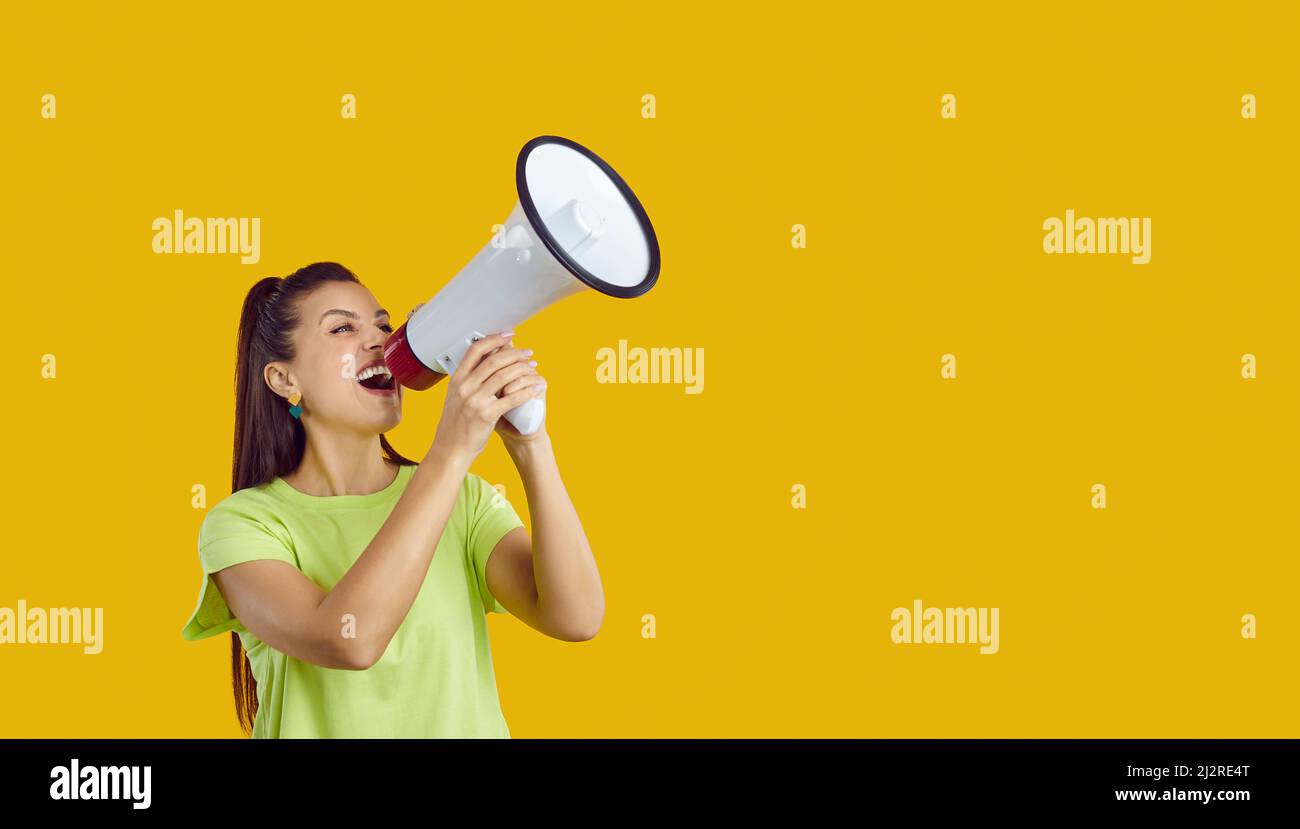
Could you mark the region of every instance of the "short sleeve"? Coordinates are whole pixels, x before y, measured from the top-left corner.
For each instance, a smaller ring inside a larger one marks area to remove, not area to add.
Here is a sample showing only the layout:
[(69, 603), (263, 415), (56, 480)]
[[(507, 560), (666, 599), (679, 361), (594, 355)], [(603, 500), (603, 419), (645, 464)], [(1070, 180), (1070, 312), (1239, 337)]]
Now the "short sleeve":
[(212, 573), (230, 566), (252, 560), (267, 559), (281, 560), (299, 568), (296, 557), (284, 539), (278, 536), (269, 528), (264, 515), (259, 519), (258, 510), (227, 499), (211, 509), (200, 527), (198, 549), (202, 578), (198, 601), (182, 633), (184, 639), (192, 641), (203, 639), (231, 630), (243, 630), (243, 626), (232, 614), (212, 577)]
[(486, 582), (486, 566), (489, 558), (496, 545), (506, 533), (517, 527), (523, 527), (524, 523), (505, 496), (480, 476), (470, 473), (466, 476), (468, 520), (467, 537), (467, 553), (474, 572), (485, 612), (509, 613), (490, 592)]

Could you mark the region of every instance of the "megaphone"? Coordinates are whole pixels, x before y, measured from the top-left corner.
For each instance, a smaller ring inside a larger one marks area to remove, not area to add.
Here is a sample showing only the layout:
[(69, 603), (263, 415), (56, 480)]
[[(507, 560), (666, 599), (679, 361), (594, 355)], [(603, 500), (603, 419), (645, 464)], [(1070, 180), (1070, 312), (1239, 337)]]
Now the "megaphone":
[[(540, 136), (525, 143), (518, 156), (515, 175), (518, 200), (499, 232), (429, 301), (422, 305), (385, 343), (384, 360), (395, 381), (412, 390), (425, 390), (453, 372), (473, 342), (491, 333), (510, 330), (554, 302), (589, 288), (618, 299), (642, 296), (654, 286), (659, 274), (660, 256), (657, 238), (642, 206), (624, 180), (595, 153), (573, 141), (555, 136)], [(510, 410), (504, 417), (524, 436), (537, 431), (545, 417), (545, 401), (534, 398)]]

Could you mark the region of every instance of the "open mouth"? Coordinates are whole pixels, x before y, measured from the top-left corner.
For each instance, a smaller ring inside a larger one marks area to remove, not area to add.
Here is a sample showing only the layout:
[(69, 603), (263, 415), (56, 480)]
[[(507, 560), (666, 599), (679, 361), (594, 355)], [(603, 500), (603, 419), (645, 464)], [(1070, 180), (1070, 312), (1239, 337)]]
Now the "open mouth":
[(365, 388), (374, 391), (388, 391), (395, 390), (395, 382), (390, 372), (386, 366), (381, 364), (371, 366), (364, 369), (357, 374), (357, 382)]

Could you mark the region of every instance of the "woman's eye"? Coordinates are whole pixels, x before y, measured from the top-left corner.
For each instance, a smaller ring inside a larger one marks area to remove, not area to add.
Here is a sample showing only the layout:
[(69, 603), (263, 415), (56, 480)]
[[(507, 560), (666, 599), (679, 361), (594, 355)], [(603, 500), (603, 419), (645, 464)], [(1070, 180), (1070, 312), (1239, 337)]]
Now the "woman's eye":
[(341, 330), (346, 328), (347, 329), (351, 329), (352, 327), (350, 323), (346, 323), (337, 327), (330, 332), (332, 333), (336, 333)]
[(392, 333), (393, 329), (388, 323), (380, 324), (381, 329), (387, 333)]

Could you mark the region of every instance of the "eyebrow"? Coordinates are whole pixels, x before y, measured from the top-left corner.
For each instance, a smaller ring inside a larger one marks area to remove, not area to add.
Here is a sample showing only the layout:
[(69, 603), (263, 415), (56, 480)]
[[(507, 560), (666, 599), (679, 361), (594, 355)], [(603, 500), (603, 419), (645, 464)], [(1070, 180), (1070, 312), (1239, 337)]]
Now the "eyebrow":
[[(329, 309), (323, 313), (318, 323), (318, 325), (325, 320), (325, 318), (333, 314), (341, 315), (354, 320), (360, 320), (359, 315), (351, 311), (343, 309)], [(376, 319), (382, 316), (388, 316), (388, 311), (385, 309), (380, 309), (375, 312), (374, 317)]]

